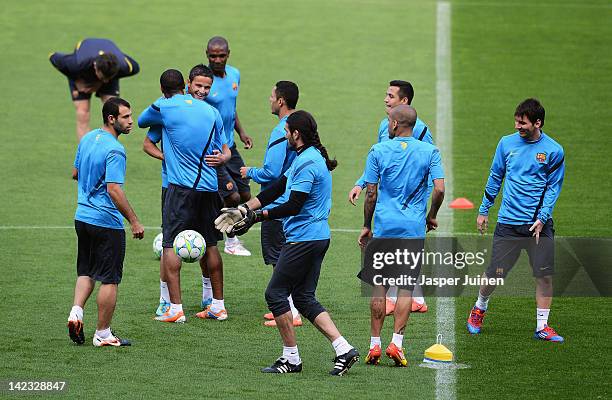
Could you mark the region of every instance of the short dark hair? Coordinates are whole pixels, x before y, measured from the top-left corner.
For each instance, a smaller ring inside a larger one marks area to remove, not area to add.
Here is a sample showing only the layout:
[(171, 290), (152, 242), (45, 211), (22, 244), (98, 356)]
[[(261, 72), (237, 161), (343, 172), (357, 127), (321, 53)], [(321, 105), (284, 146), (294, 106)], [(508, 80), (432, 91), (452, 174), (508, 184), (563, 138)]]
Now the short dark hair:
[(194, 77), (200, 76), (207, 77), (211, 79), (214, 79), (212, 70), (207, 66), (203, 64), (198, 64), (191, 69), (189, 75), (189, 81), (193, 81)]
[(102, 113), (103, 119), (103, 123), (106, 124), (108, 123), (108, 117), (113, 115), (116, 119), (119, 114), (119, 107), (122, 106), (129, 108), (132, 108), (129, 102), (119, 97), (111, 97), (103, 104)]
[(160, 83), (163, 93), (168, 96), (173, 95), (180, 92), (184, 89), (185, 82), (182, 74), (179, 70), (173, 69), (168, 69), (162, 73), (160, 79)]
[(540, 119), (542, 128), (544, 126), (545, 110), (540, 101), (534, 98), (528, 98), (519, 104), (516, 109), (514, 116), (520, 116), (518, 117), (526, 116), (531, 123), (535, 124)]
[(283, 98), (285, 101), (289, 109), (295, 109), (299, 98), (299, 91), (298, 87), (294, 82), (288, 81), (278, 81), (275, 85), (275, 93), (277, 98)]
[(95, 64), (95, 68), (107, 79), (111, 79), (116, 76), (119, 71), (119, 61), (116, 55), (112, 53), (104, 53), (97, 56), (94, 60)]
[(411, 83), (406, 81), (400, 80), (393, 80), (389, 82), (389, 86), (398, 87), (399, 89), (398, 93), (400, 97), (400, 99), (405, 97), (408, 98), (408, 104), (410, 105), (414, 97), (414, 89)]
[(208, 41), (207, 45), (207, 49), (211, 48), (212, 47), (221, 47), (226, 49), (229, 50), (229, 45), (228, 41), (224, 37), (218, 36), (214, 36)]

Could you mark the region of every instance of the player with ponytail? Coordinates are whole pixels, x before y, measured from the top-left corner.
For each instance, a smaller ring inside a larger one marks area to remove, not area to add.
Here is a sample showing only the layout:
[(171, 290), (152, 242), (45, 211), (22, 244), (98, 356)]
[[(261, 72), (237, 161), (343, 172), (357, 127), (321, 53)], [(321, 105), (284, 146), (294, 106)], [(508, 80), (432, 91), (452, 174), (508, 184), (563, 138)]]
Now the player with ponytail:
[[(315, 119), (307, 111), (296, 111), (288, 117), (285, 129), (288, 145), (296, 150), (297, 156), (290, 167), (281, 178), (254, 198), (236, 208), (222, 209), (223, 213), (215, 222), (219, 230), (240, 235), (245, 234), (254, 223), (270, 219), (282, 219), (286, 242), (283, 246), (265, 294), (267, 304), (274, 317), (283, 342), (283, 353), (271, 366), (261, 370), (266, 373), (288, 373), (301, 372), (302, 365), (297, 346), (288, 296), (292, 296), (295, 307), (329, 339), (336, 353), (331, 375), (343, 375), (359, 358), (359, 354), (340, 333), (328, 313), (315, 297), (322, 262), (330, 242), (330, 230), (328, 222), (331, 206), (332, 179), (330, 171), (337, 167), (337, 160), (329, 158), (326, 148), (321, 144)], [(261, 209), (281, 196), (287, 201), (277, 206), (263, 211)]]

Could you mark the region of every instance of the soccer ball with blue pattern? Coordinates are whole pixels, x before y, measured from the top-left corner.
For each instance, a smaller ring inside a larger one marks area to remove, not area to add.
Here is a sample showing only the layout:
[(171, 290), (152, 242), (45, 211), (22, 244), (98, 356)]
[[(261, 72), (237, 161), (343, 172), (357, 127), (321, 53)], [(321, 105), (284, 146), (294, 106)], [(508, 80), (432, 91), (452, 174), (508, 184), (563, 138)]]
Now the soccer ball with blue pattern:
[(152, 246), (155, 257), (159, 260), (161, 256), (163, 250), (162, 243), (163, 239), (163, 235), (164, 234), (160, 233), (154, 238), (153, 244)]
[(173, 243), (174, 251), (183, 261), (190, 263), (197, 261), (205, 254), (206, 246), (204, 239), (201, 234), (193, 230), (186, 230), (179, 233), (176, 237)]

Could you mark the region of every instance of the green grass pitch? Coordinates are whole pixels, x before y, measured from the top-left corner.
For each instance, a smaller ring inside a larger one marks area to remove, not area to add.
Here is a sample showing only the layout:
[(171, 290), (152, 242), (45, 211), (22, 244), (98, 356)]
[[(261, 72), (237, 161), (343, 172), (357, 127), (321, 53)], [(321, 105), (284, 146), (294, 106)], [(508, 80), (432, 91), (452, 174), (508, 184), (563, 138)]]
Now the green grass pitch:
[[(152, 258), (151, 243), (158, 230), (148, 229), (144, 241), (129, 241), (113, 328), (134, 342), (132, 348), (100, 349), (90, 346), (97, 313), (93, 298), (85, 309), (86, 346), (76, 347), (68, 340), (65, 323), (71, 305), (75, 274), (76, 236), (72, 228), (77, 189), (69, 177), (75, 149), (74, 115), (65, 79), (46, 60), (51, 51), (68, 51), (83, 37), (109, 37), (141, 64), (141, 74), (121, 81), (121, 92), (137, 114), (159, 96), (158, 77), (165, 68), (187, 70), (204, 59), (203, 46), (208, 38), (219, 33), (230, 39), (231, 64), (241, 69), (242, 83), (238, 107), (241, 122), (255, 141), (255, 149), (241, 152), (247, 165), (260, 166), (268, 134), (277, 121), (270, 113), (267, 97), (277, 79), (297, 81), (302, 94), (298, 106), (314, 113), (323, 143), (339, 162), (334, 179), (331, 227), (352, 230), (361, 227), (362, 207), (350, 207), (345, 197), (363, 168), (364, 160), (384, 113), (383, 98), (389, 79), (408, 79), (415, 85), (415, 108), (436, 134), (436, 1), (355, 0), (287, 2), (262, 1), (190, 2), (149, 1), (145, 2), (35, 1), (6, 3), (0, 16), (3, 33), (0, 39), (2, 73), (0, 171), (0, 300), (6, 312), (0, 333), (0, 380), (68, 380), (69, 390), (61, 397), (76, 398), (436, 398), (435, 371), (418, 367), (424, 350), (436, 341), (436, 299), (429, 299), (430, 312), (411, 316), (405, 340), (409, 368), (355, 366), (344, 379), (327, 377), (334, 354), (328, 342), (308, 323), (298, 330), (298, 342), (305, 369), (301, 375), (263, 376), (258, 369), (274, 361), (282, 347), (277, 332), (262, 325), (265, 305), (263, 294), (271, 271), (262, 264), (258, 230), (244, 237), (254, 256), (247, 259), (224, 257), (228, 321), (220, 323), (195, 319), (200, 293), (199, 268), (184, 264), (182, 279), (187, 325), (165, 325), (152, 320), (158, 297), (158, 263)], [(610, 124), (612, 5), (608, 0), (518, 2), (495, 1), (452, 1), (452, 53), (454, 194), (479, 204), (497, 139), (513, 131), (513, 112), (518, 102), (531, 95), (541, 99), (547, 111), (545, 131), (559, 141), (566, 150), (566, 180), (554, 214), (557, 235), (610, 237)], [(606, 298), (555, 298), (550, 321), (567, 340), (562, 346), (531, 340), (535, 323), (533, 297), (493, 297), (481, 337), (469, 337), (463, 324), (474, 298), (456, 298), (455, 356), (471, 368), (457, 371), (456, 398), (610, 398), (610, 300)], [(345, 336), (365, 354), (369, 343), (368, 299), (362, 297), (356, 277), (360, 260), (354, 232), (334, 232), (317, 293)], [(128, 156), (126, 195), (145, 226), (159, 225), (159, 163), (141, 152), (144, 130), (137, 129), (121, 139)], [(455, 213), (455, 232), (475, 232), (475, 210)], [(100, 103), (92, 101), (92, 128), (100, 125)], [(391, 338), (391, 321), (387, 321), (382, 342)]]

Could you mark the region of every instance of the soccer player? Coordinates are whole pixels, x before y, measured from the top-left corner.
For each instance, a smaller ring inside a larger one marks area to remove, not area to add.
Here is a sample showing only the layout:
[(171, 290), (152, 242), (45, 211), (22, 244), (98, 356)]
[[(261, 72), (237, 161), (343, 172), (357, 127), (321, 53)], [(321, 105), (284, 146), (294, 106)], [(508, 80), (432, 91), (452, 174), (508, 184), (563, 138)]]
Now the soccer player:
[(92, 93), (96, 93), (103, 103), (112, 96), (119, 96), (119, 79), (137, 74), (139, 70), (139, 66), (134, 59), (124, 53), (111, 41), (107, 39), (100, 39), (88, 38), (77, 43), (74, 52), (67, 54), (54, 52), (49, 57), (51, 64), (67, 77), (72, 99), (76, 112), (76, 122), (77, 140), (80, 140), (83, 135), (90, 130), (89, 126), (90, 116), (90, 101)]
[[(414, 97), (414, 89), (411, 83), (403, 80), (392, 80), (389, 84), (384, 100), (387, 116), (393, 107), (401, 104), (410, 105)], [(418, 117), (413, 130), (413, 136), (419, 140), (427, 143), (434, 144), (431, 132), (427, 125)], [(422, 290), (418, 284), (414, 291), (413, 302), (411, 308), (412, 312), (427, 312), (428, 308), (422, 293)], [(349, 193), (349, 202), (355, 206), (355, 202), (366, 185), (364, 180), (365, 172), (357, 181), (354, 187)], [(389, 140), (389, 120), (386, 116), (379, 124), (378, 137), (378, 143)], [(395, 308), (395, 303), (397, 299), (397, 288), (393, 287), (388, 291), (388, 296), (386, 302), (386, 311), (387, 315), (392, 314)], [(430, 180), (429, 185), (431, 191), (432, 184)]]
[[(372, 234), (371, 222), (376, 210), (373, 237), (384, 239), (414, 239), (409, 246), (416, 245), (415, 252), (423, 248), (426, 228), (429, 230), (437, 228), (436, 216), (444, 197), (444, 179), (440, 154), (435, 146), (416, 139), (412, 134), (418, 117), (415, 109), (408, 105), (403, 104), (390, 109), (388, 120), (389, 140), (373, 145), (368, 156), (364, 178), (367, 185), (367, 194), (364, 205), (364, 226), (358, 240), (361, 247), (365, 248), (367, 240)], [(414, 286), (409, 285), (398, 288), (398, 295), (394, 315), (394, 331), (392, 340), (386, 349), (386, 355), (393, 359), (396, 366), (405, 367), (407, 363), (402, 346), (404, 333), (411, 309), (411, 297)], [(378, 365), (382, 353), (380, 335), (385, 317), (385, 297), (388, 287), (373, 285), (371, 304), (371, 336), (370, 349), (366, 359), (367, 364)], [(430, 178), (433, 182), (433, 189), (431, 207), (426, 216), (429, 193), (428, 182)], [(417, 279), (420, 273), (421, 264), (411, 270), (410, 275)], [(373, 283), (360, 274), (361, 279), (370, 284)]]
[(177, 234), (186, 229), (196, 230), (203, 236), (206, 242), (205, 262), (210, 272), (213, 295), (212, 304), (205, 309), (201, 317), (222, 320), (227, 319), (223, 296), (223, 279), (222, 260), (217, 247), (217, 241), (223, 237), (213, 223), (222, 206), (217, 190), (217, 183), (215, 167), (228, 160), (230, 155), (227, 148), (221, 153), (225, 140), (221, 118), (217, 110), (206, 103), (184, 94), (184, 82), (182, 74), (178, 70), (170, 69), (162, 74), (160, 80), (163, 96), (150, 106), (139, 116), (138, 123), (141, 128), (159, 125), (163, 127), (162, 134), (163, 154), (167, 170), (168, 184), (162, 217), (163, 235), (163, 268), (166, 276), (170, 300), (170, 307), (168, 311), (155, 319), (166, 322), (185, 322), (186, 319), (182, 308), (180, 284), (181, 259), (173, 252), (173, 242)]
[(96, 281), (101, 282), (97, 297), (98, 319), (93, 341), (93, 346), (130, 346), (130, 341), (120, 338), (111, 331), (110, 326), (116, 303), (118, 284), (122, 281), (123, 264), (125, 253), (125, 236), (123, 216), (130, 222), (133, 238), (142, 239), (144, 235), (144, 229), (130, 205), (122, 189), (125, 177), (126, 165), (126, 156), (124, 148), (118, 141), (119, 135), (130, 133), (133, 123), (130, 103), (118, 97), (112, 97), (104, 103), (102, 113), (104, 124), (102, 128), (91, 131), (82, 138), (77, 149), (72, 178), (78, 181), (78, 204), (75, 215), (75, 227), (78, 239), (77, 276), (73, 305), (68, 318), (69, 335), (74, 343), (83, 344), (85, 340), (83, 325), (83, 309), (95, 286)]
[[(535, 339), (553, 342), (563, 342), (563, 338), (547, 323), (552, 301), (552, 276), (554, 272), (554, 231), (552, 213), (560, 193), (565, 171), (563, 147), (543, 132), (545, 109), (537, 99), (529, 98), (518, 104), (514, 114), (516, 132), (501, 138), (496, 150), (477, 219), (477, 228), (482, 234), (488, 229), (488, 213), (504, 181), (503, 197), (493, 238), (491, 262), (484, 275), (488, 278), (505, 278), (516, 262), (523, 248), (527, 251), (536, 283), (536, 322)], [(489, 297), (497, 286), (484, 283), (479, 290), (479, 296), (467, 320), (467, 329), (472, 334), (480, 333), (483, 319), (488, 307)]]
[[(209, 93), (213, 80), (213, 75), (211, 70), (202, 63), (193, 67), (190, 72), (187, 86), (187, 90), (190, 95), (196, 99), (200, 100), (204, 100)], [(162, 183), (161, 198), (162, 216), (163, 214), (164, 200), (168, 185), (166, 168), (162, 150), (155, 145), (161, 142), (162, 136), (162, 126), (152, 126), (146, 136), (143, 143), (143, 150), (150, 156), (162, 161)], [(160, 257), (160, 296), (159, 305), (156, 311), (156, 315), (160, 316), (167, 312), (170, 306), (169, 294), (163, 266), (163, 262)], [(202, 272), (202, 295), (201, 308), (204, 309), (212, 303), (212, 287), (208, 271), (205, 262), (205, 258), (200, 258), (200, 265)]]
[[(330, 231), (328, 220), (331, 206), (332, 181), (330, 172), (337, 166), (336, 160), (330, 160), (327, 151), (321, 143), (314, 118), (306, 111), (297, 111), (288, 116), (285, 129), (288, 142), (297, 152), (297, 157), (282, 177), (254, 198), (236, 208), (224, 209), (223, 214), (214, 222), (223, 231), (234, 231), (239, 235), (243, 234), (256, 222), (283, 218), (283, 226), (286, 242), (283, 246), (265, 294), (268, 307), (273, 314), (283, 342), (283, 354), (269, 367), (262, 369), (263, 373), (296, 373), (302, 371), (302, 362), (299, 355), (293, 324), (293, 318), (287, 298), (291, 294), (298, 311), (319, 329), (331, 342), (336, 354), (331, 375), (344, 375), (359, 358), (359, 354), (340, 333), (328, 313), (315, 297), (322, 262), (330, 242)], [(280, 197), (285, 201), (274, 208), (260, 210)]]
[[(242, 178), (250, 178), (261, 185), (262, 191), (268, 188), (286, 172), (295, 158), (296, 153), (288, 144), (285, 135), (285, 127), (288, 116), (294, 112), (299, 98), (299, 89), (295, 83), (288, 81), (278, 81), (273, 88), (269, 100), (272, 114), (278, 116), (279, 122), (271, 132), (266, 152), (264, 156), (264, 162), (261, 168), (243, 166), (240, 170)], [(277, 263), (281, 249), (285, 242), (282, 220), (278, 219), (261, 221), (261, 247), (265, 264), (274, 267)], [(302, 326), (302, 321), (290, 295), (288, 299), (292, 313), (294, 326)], [(266, 313), (264, 325), (269, 326), (277, 326), (272, 313)], [(282, 204), (282, 199), (277, 199), (263, 209), (270, 209)]]
[[(247, 135), (239, 120), (236, 108), (237, 99), (240, 83), (240, 73), (238, 69), (227, 64), (230, 53), (229, 44), (225, 38), (217, 36), (210, 39), (207, 45), (206, 52), (210, 68), (213, 72), (215, 77), (210, 93), (206, 101), (217, 109), (222, 116), (226, 140), (231, 152), (231, 159), (217, 169), (219, 186), (219, 192), (223, 198), (226, 207), (236, 207), (239, 203), (249, 200), (251, 196), (248, 179), (242, 178), (240, 170), (245, 164), (234, 143), (234, 129), (238, 134), (240, 139), (245, 145), (245, 149), (251, 149), (253, 144), (251, 137)], [(251, 252), (245, 248), (238, 238), (230, 234), (225, 241), (224, 252), (231, 255), (250, 256)]]

